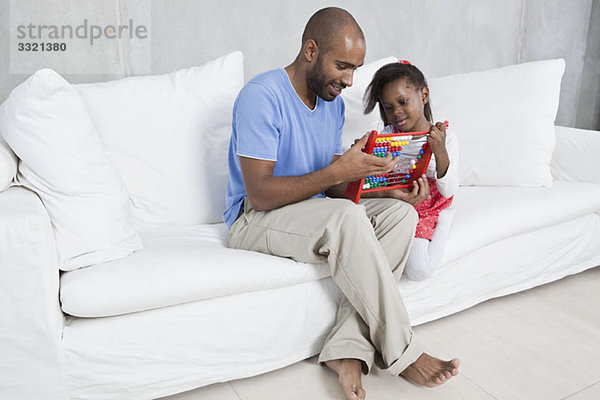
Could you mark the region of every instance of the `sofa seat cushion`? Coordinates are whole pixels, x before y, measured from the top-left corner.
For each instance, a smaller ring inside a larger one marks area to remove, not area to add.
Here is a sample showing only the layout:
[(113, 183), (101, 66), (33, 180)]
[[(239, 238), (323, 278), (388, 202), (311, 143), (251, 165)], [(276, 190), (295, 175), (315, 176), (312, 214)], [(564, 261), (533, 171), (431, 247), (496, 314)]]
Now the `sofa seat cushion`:
[[(327, 266), (298, 263), (288, 259), (257, 253), (226, 248), (227, 232), (224, 223), (184, 227), (163, 227), (139, 231), (145, 248), (126, 258), (63, 274), (61, 280), (61, 299), (63, 311), (74, 316), (91, 317), (118, 315), (239, 293), (273, 289), (324, 278), (330, 274)], [(551, 188), (485, 187), (461, 187), (452, 206), (457, 212), (441, 264), (447, 264), (495, 242), (514, 236), (576, 219), (582, 216), (600, 212), (600, 185), (556, 181)]]
[(573, 182), (555, 181), (553, 186), (549, 188), (487, 187), (460, 187), (452, 207), (457, 211), (441, 263), (446, 264), (483, 247), (503, 239), (572, 220), (588, 214), (600, 213), (600, 185)]
[(68, 272), (62, 275), (60, 296), (63, 312), (80, 317), (98, 317), (118, 315), (245, 292), (274, 289), (323, 278), (329, 275), (327, 266), (298, 263), (289, 259), (252, 252), (226, 248), (227, 232), (225, 224), (209, 224), (185, 227), (161, 227), (139, 231), (145, 248), (126, 258), (93, 266), (86, 269)]

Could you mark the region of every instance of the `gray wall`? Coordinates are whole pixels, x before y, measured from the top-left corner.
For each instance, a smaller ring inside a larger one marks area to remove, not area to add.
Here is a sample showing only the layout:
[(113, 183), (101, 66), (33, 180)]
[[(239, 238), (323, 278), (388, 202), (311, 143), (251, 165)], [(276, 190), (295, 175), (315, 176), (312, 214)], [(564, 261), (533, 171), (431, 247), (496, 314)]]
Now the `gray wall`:
[(579, 105), (577, 115), (576, 126), (584, 128), (587, 127), (594, 127), (600, 130), (600, 0), (594, 0), (590, 21), (584, 63), (581, 91), (579, 98)]
[[(307, 19), (314, 11), (325, 6), (336, 5), (348, 9), (363, 27), (367, 40), (367, 62), (390, 55), (409, 60), (421, 68), (428, 77), (483, 70), (522, 62), (561, 57), (567, 61), (557, 122), (561, 125), (600, 129), (600, 0), (380, 0), (375, 2), (354, 0), (340, 1), (305, 0), (301, 2), (270, 0), (134, 0), (79, 1), (75, 10), (67, 0), (51, 1), (28, 1), (33, 9), (42, 9), (58, 25), (67, 14), (81, 19), (110, 18), (117, 12), (125, 19), (139, 17), (140, 13), (151, 10), (149, 50), (145, 52), (127, 39), (118, 44), (104, 46), (102, 57), (69, 60), (80, 68), (81, 74), (64, 74), (70, 82), (108, 80), (134, 74), (161, 73), (200, 64), (234, 50), (243, 50), (245, 58), (246, 79), (261, 71), (285, 65), (292, 61), (299, 49), (302, 30)], [(10, 0), (0, 0), (0, 100), (5, 99), (11, 89), (28, 75), (10, 73)]]

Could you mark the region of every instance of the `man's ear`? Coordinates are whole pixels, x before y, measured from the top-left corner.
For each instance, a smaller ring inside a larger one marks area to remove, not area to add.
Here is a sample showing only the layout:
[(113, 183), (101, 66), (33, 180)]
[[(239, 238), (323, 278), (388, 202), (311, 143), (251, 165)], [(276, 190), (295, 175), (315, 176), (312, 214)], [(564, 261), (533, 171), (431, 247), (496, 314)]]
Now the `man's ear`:
[(305, 43), (303, 47), (303, 55), (307, 62), (311, 63), (317, 59), (319, 51), (317, 43), (312, 39), (308, 39)]
[(429, 91), (428, 87), (423, 87), (421, 91), (423, 104), (427, 104), (429, 101)]

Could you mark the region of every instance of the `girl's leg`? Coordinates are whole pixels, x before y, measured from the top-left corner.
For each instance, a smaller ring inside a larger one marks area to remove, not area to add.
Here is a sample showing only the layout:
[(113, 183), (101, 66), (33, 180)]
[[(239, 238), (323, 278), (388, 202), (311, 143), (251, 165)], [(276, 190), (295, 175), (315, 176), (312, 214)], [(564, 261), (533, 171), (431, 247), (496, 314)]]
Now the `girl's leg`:
[(440, 267), (440, 262), (450, 233), (455, 211), (451, 209), (446, 209), (440, 213), (431, 241), (421, 238), (415, 238), (408, 258), (405, 271), (408, 278), (415, 281), (422, 280), (430, 277), (432, 273)]
[(411, 280), (416, 281), (425, 279), (431, 275), (430, 266), (429, 246), (430, 242), (428, 239), (420, 238), (414, 238), (405, 269), (406, 276)]

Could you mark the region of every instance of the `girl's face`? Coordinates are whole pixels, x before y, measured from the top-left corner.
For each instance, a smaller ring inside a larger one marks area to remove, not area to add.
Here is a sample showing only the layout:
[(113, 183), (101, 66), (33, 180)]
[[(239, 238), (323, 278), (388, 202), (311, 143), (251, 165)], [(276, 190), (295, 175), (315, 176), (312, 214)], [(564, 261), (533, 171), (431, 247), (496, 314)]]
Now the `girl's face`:
[(385, 113), (387, 120), (401, 131), (408, 132), (412, 132), (425, 131), (429, 130), (430, 125), (424, 114), (424, 105), (428, 102), (429, 96), (429, 92), (427, 86), (420, 90), (415, 89), (406, 79), (401, 78), (384, 85), (381, 91), (380, 103)]

